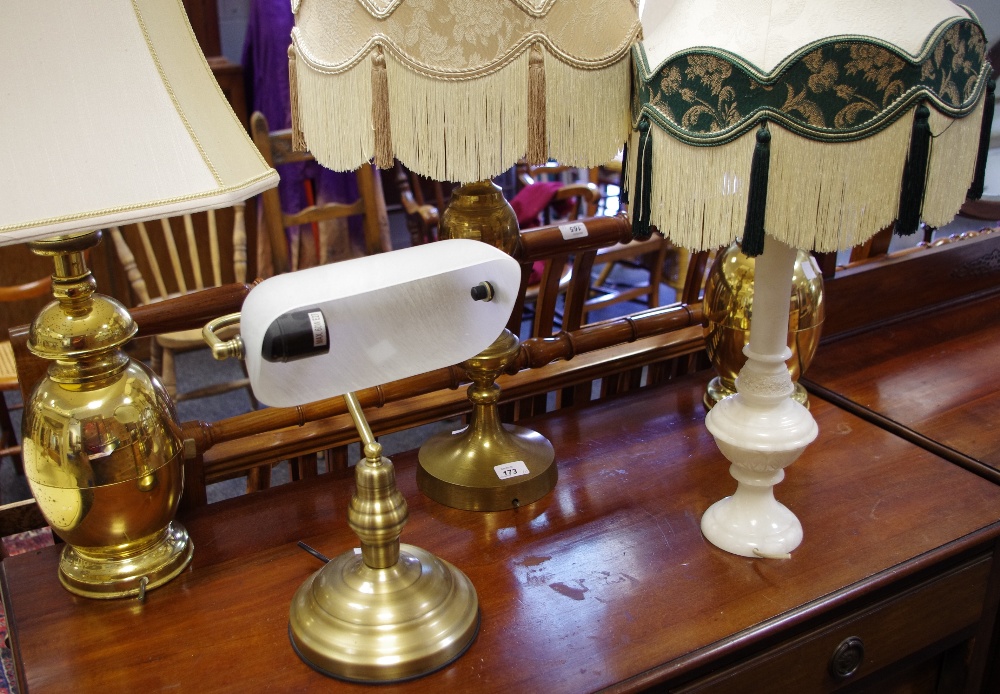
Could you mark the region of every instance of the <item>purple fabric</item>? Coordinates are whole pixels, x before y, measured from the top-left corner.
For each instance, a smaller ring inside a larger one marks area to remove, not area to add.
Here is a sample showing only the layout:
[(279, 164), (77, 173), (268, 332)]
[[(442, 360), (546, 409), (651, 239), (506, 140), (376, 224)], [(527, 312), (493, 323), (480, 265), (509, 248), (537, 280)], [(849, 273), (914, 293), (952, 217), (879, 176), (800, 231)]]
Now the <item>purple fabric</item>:
[[(248, 99), (252, 111), (261, 111), (267, 119), (271, 130), (291, 128), (291, 114), (289, 101), (288, 48), (291, 42), (290, 36), (294, 23), (289, 0), (252, 0), (250, 7), (242, 59)], [(285, 213), (295, 213), (308, 205), (303, 182), (307, 179), (313, 180), (317, 202), (353, 203), (359, 196), (356, 178), (353, 172), (332, 172), (313, 162), (283, 165), (277, 168), (280, 176), (279, 193)]]

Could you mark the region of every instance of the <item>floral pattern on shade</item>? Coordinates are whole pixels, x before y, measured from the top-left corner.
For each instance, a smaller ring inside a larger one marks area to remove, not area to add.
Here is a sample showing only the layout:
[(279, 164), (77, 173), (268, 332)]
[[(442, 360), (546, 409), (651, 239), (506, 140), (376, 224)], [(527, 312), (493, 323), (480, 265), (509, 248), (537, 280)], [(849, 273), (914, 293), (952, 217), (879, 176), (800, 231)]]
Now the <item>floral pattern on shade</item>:
[(890, 124), (916, 99), (927, 98), (948, 115), (963, 115), (973, 109), (987, 81), (986, 40), (981, 26), (964, 18), (943, 26), (929, 41), (926, 49), (916, 61), (895, 47), (861, 37), (839, 37), (807, 47), (778, 67), (772, 75), (763, 76), (733, 54), (697, 49), (675, 56), (650, 76), (639, 47), (635, 59), (635, 86), (632, 110), (635, 123), (645, 114), (680, 138), (699, 145), (727, 142), (753, 127), (763, 118), (773, 119), (813, 139), (849, 140), (864, 137)]

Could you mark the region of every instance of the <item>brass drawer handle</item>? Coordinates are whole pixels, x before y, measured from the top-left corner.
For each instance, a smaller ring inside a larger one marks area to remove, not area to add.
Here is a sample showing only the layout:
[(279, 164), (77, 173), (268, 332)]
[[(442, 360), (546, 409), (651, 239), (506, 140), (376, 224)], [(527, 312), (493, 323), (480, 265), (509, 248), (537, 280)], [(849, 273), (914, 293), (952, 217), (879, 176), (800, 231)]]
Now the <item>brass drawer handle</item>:
[(864, 644), (861, 638), (853, 636), (842, 641), (834, 652), (829, 665), (829, 670), (834, 679), (843, 680), (852, 676), (860, 667), (864, 659)]

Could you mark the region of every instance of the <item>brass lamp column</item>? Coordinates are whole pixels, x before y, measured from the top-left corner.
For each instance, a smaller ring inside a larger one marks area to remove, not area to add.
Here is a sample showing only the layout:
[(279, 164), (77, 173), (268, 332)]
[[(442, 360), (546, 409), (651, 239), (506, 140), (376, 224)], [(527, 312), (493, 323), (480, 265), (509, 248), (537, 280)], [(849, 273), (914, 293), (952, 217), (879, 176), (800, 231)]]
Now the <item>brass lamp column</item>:
[[(501, 390), (494, 381), (518, 355), (520, 339), (505, 328), (495, 342), (478, 355), (464, 362), (463, 367), (473, 383), (468, 392), (473, 407), (468, 426), (455, 432), (443, 432), (432, 437), (420, 448), (417, 481), (420, 490), (437, 502), (456, 508), (480, 511), (504, 510), (535, 502), (554, 488), (558, 475), (552, 444), (540, 434), (524, 427), (501, 423), (497, 408)], [(493, 182), (483, 181), (460, 186), (453, 195), (452, 202), (442, 215), (440, 237), (478, 239), (514, 256), (520, 246), (520, 236), (514, 211)]]
[(32, 324), (27, 347), (36, 355), (52, 361), (46, 377), (38, 384), (25, 408), (23, 452), (26, 476), (40, 509), (56, 534), (66, 542), (59, 564), (59, 579), (69, 591), (86, 597), (109, 598), (139, 595), (170, 580), (186, 567), (194, 549), (185, 529), (173, 519), (183, 487), (180, 438), (174, 407), (161, 384), (143, 364), (130, 359), (121, 348), (138, 330), (124, 307), (115, 300), (94, 293), (96, 284), (85, 263), (84, 251), (100, 242), (100, 233), (90, 232), (31, 243), (32, 251), (54, 259), (53, 292), (56, 300), (45, 307)]

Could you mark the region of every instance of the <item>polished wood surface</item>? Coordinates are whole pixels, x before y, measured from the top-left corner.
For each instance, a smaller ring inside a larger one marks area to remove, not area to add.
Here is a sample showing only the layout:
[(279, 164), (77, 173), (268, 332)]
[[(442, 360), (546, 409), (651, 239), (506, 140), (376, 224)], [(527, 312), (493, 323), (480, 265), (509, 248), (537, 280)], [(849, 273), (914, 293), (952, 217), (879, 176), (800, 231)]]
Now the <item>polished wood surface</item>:
[[(857, 679), (912, 652), (935, 653), (959, 640), (991, 633), (998, 595), (984, 586), (998, 575), (992, 553), (1000, 533), (1000, 487), (816, 398), (812, 406), (821, 432), (775, 492), (801, 518), (806, 539), (790, 560), (753, 560), (730, 555), (706, 543), (698, 520), (708, 505), (733, 490), (726, 464), (704, 426), (701, 401), (706, 375), (698, 374), (658, 387), (540, 418), (531, 425), (555, 443), (561, 478), (554, 492), (537, 503), (511, 511), (477, 514), (438, 506), (415, 490), (413, 453), (395, 457), (400, 488), (411, 508), (402, 540), (434, 552), (466, 572), (478, 590), (483, 620), (480, 634), (464, 657), (435, 674), (378, 691), (577, 692), (599, 689), (634, 690), (662, 682), (695, 685), (762, 652), (783, 652), (808, 634), (836, 643), (865, 626), (868, 613), (894, 615), (901, 634), (882, 651), (872, 642)], [(138, 601), (93, 601), (71, 596), (56, 581), (56, 547), (2, 561), (3, 590), (15, 656), (26, 691), (355, 691), (373, 689), (328, 680), (301, 662), (287, 643), (287, 614), (292, 593), (320, 565), (294, 543), (300, 539), (331, 557), (357, 544), (344, 519), (352, 482), (323, 476), (197, 509), (183, 518), (196, 544), (192, 569)], [(923, 596), (917, 624), (899, 607), (908, 595)], [(977, 638), (972, 677), (982, 666), (985, 638)], [(761, 691), (782, 682), (762, 680)]]
[(1000, 304), (996, 297), (987, 297), (909, 320), (893, 323), (820, 346), (802, 383), (816, 395), (830, 399), (902, 435), (942, 455), (1000, 481), (1000, 369), (996, 368), (1000, 352)]
[(1000, 231), (987, 230), (976, 234), (951, 237), (935, 241), (931, 247), (915, 247), (889, 255), (878, 256), (836, 270), (835, 276), (826, 279), (825, 293), (826, 311), (823, 334), (825, 340), (868, 330), (887, 323), (908, 320), (914, 316), (931, 313), (979, 296), (992, 296), (1000, 298)]

